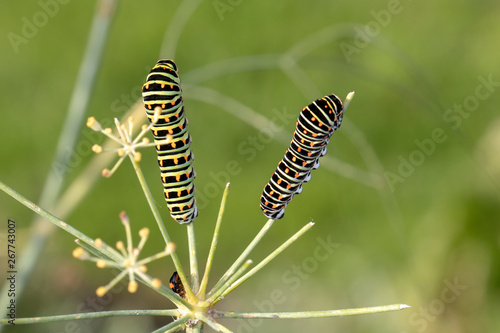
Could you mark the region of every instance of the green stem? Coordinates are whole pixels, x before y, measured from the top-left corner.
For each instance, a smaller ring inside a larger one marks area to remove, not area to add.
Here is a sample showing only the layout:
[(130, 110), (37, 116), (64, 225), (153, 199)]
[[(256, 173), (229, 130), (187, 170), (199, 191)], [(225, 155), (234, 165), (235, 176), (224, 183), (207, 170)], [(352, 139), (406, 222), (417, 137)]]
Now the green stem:
[(208, 316), (204, 313), (198, 312), (196, 313), (195, 314), (196, 318), (204, 322), (205, 323), (217, 332), (229, 333), (233, 333), (231, 331), (222, 325), (216, 322), (211, 316)]
[(46, 219), (51, 222), (55, 225), (69, 233), (75, 237), (80, 239), (95, 250), (116, 261), (122, 259), (118, 257), (114, 253), (104, 248), (95, 247), (94, 240), (66, 223), (62, 221), (55, 216), (50, 213), (27, 199), (2, 182), (0, 180), (0, 189), (22, 204), (36, 213), (40, 216)]
[[(260, 131), (264, 128), (267, 128), (272, 121), (263, 116), (254, 110), (236, 100), (229, 97), (217, 91), (205, 87), (197, 86), (191, 86), (184, 84), (183, 95), (187, 98), (198, 100), (213, 105), (224, 110), (230, 114), (242, 120)], [(379, 176), (363, 170), (351, 164), (347, 163), (326, 154), (322, 159), (321, 165), (329, 170), (347, 178), (373, 188), (378, 189), (378, 183), (373, 182), (374, 177)], [(277, 141), (289, 147), (290, 141), (290, 134), (283, 129), (279, 129), (279, 126), (273, 126), (279, 130), (275, 130), (273, 138)]]
[(291, 237), (274, 251), (270, 254), (252, 269), (239, 279), (235, 282), (228, 288), (224, 290), (221, 288), (219, 292), (213, 295), (209, 300), (209, 302), (217, 303), (218, 301), (240, 285), (266, 265), (282, 252), (289, 246), (297, 240), (315, 224), (312, 222), (310, 222), (302, 228)]
[(275, 319), (289, 319), (312, 318), (339, 317), (364, 314), (368, 314), (386, 312), (400, 310), (411, 307), (405, 304), (393, 304), (389, 305), (370, 307), (338, 310), (316, 311), (290, 312), (265, 312), (261, 313), (257, 312), (230, 312), (213, 310), (211, 314), (213, 318), (234, 318)]
[(174, 59), (177, 45), (182, 31), (195, 10), (201, 2), (201, 0), (188, 0), (181, 2), (172, 18), (164, 36), (161, 48), (160, 55), (160, 59), (167, 58)]
[[(134, 160), (133, 156), (130, 156), (130, 159), (136, 173), (139, 181), (151, 210), (166, 244), (171, 242), (170, 236), (169, 236), (162, 218), (155, 203), (151, 193), (141, 169), (138, 162)], [(188, 299), (193, 299), (195, 298), (192, 290), (187, 280), (183, 269), (178, 256), (175, 251), (170, 255), (171, 257), (177, 272), (184, 286)]]
[(204, 298), (212, 265), (214, 255), (217, 245), (219, 236), (219, 232), (227, 198), (229, 189), (229, 183), (227, 183), (223, 194), (221, 203), (215, 228), (211, 245), (207, 259), (207, 261), (198, 296)]
[(184, 316), (184, 317), (178, 319), (152, 332), (153, 333), (169, 333), (178, 332), (180, 329), (181, 325), (191, 319), (192, 318), (188, 316)]
[(220, 287), (218, 292), (213, 295), (212, 299), (214, 303), (213, 304), (209, 303), (212, 302), (210, 299), (202, 303), (203, 305), (208, 306), (212, 306), (218, 302), (222, 299), (220, 296), (223, 292), (229, 288), (248, 268), (253, 262), (253, 261), (249, 259)]
[(252, 241), (243, 252), (236, 260), (233, 264), (225, 273), (217, 283), (208, 294), (209, 297), (218, 291), (219, 289), (234, 273), (247, 257), (250, 253), (265, 235), (272, 226), (276, 220), (269, 219)]
[[(40, 196), (39, 205), (53, 211), (64, 181), (68, 167), (69, 151), (73, 151), (80, 133), (80, 129), (90, 98), (109, 32), (109, 28), (114, 17), (116, 0), (100, 0), (93, 16), (91, 28), (83, 57), (73, 90), (65, 121), (59, 138), (51, 171), (48, 175)], [(21, 298), (25, 286), (33, 270), (37, 263), (47, 239), (51, 236), (54, 229), (52, 226), (45, 224), (42, 220), (36, 219), (33, 224), (30, 239), (26, 241), (26, 245), (22, 250), (19, 268), (23, 273), (17, 282), (17, 297)], [(7, 287), (5, 283), (0, 293), (0, 304), (6, 304)], [(0, 311), (0, 317), (4, 317), (6, 313), (4, 307)]]
[(193, 327), (186, 327), (186, 333), (202, 333), (203, 331), (203, 324), (204, 323), (200, 322)]
[(189, 250), (190, 267), (191, 281), (192, 289), (194, 294), (197, 294), (199, 289), (199, 277), (198, 264), (196, 246), (196, 239), (195, 234), (194, 223), (192, 222), (187, 225), (188, 244)]
[[(56, 217), (50, 213), (39, 207), (0, 181), (0, 189), (39, 215), (87, 244), (91, 248), (113, 260), (118, 262), (122, 260), (122, 257), (117, 257), (113, 251), (109, 251), (106, 247), (98, 247), (94, 245), (94, 240), (84, 234)], [(183, 299), (179, 297), (169, 289), (164, 286), (159, 289), (155, 289), (156, 291), (173, 301), (177, 305), (183, 306), (187, 308), (191, 306)], [(147, 286), (149, 284), (143, 281)]]
[[(63, 321), (74, 320), (97, 318), (111, 317), (134, 316), (179, 316), (179, 311), (175, 309), (173, 310), (128, 310), (108, 311), (85, 313), (78, 313), (74, 314), (50, 316), (26, 318), (15, 318), (15, 325), (22, 324), (34, 324)], [(0, 325), (4, 325), (7, 324), (9, 319), (0, 319)]]

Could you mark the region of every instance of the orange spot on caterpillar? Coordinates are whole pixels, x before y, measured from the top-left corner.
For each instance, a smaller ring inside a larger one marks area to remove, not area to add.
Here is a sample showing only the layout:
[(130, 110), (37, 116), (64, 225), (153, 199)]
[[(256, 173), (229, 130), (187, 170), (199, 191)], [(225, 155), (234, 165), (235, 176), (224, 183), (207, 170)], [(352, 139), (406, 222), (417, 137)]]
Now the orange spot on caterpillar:
[(175, 176), (176, 177), (176, 181), (179, 182), (180, 180), (181, 175), (180, 174)]
[(160, 85), (163, 90), (165, 88), (165, 84), (163, 83)]

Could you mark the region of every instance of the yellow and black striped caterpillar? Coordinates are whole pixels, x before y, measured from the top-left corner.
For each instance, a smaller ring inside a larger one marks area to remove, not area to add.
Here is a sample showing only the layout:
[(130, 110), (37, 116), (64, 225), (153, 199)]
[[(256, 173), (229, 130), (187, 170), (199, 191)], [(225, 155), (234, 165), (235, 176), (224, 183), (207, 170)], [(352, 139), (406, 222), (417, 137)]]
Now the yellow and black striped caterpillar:
[[(168, 208), (173, 219), (182, 224), (191, 223), (198, 215), (194, 194), (195, 190), (193, 181), (196, 175), (192, 164), (194, 157), (190, 148), (191, 138), (188, 129), (188, 122), (185, 116), (180, 81), (176, 64), (171, 60), (159, 60), (149, 73), (146, 82), (143, 86), (142, 93), (148, 120), (153, 123), (152, 130), (157, 150), (162, 182), (164, 187), (164, 194)], [(155, 123), (155, 110), (160, 111), (158, 119)]]
[(343, 115), (343, 103), (336, 95), (332, 94), (315, 101), (303, 108), (299, 116), (290, 146), (285, 153), (284, 157), (279, 163), (269, 182), (264, 187), (260, 206), (265, 216), (270, 219), (281, 219), (284, 215), (286, 206), (293, 196), (302, 191), (302, 183), (309, 181), (311, 177), (311, 171), (319, 167), (319, 158), (327, 153), (326, 146), (333, 132), (340, 127)]

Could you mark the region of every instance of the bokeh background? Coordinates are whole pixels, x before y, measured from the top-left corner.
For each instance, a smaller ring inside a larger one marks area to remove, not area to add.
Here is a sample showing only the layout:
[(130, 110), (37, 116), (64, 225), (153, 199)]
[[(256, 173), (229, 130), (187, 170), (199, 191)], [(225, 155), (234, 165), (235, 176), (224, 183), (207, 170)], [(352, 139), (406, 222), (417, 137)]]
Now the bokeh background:
[[(92, 115), (99, 120), (121, 118), (138, 99), (147, 72), (159, 58), (173, 58), (179, 66), (195, 154), (196, 184), (201, 213), (195, 223), (201, 264), (203, 268), (225, 181), (232, 183), (211, 283), (227, 268), (266, 221), (258, 206), (261, 191), (285, 150), (300, 109), (314, 99), (334, 92), (344, 99), (349, 91), (357, 91), (339, 131), (335, 133), (321, 166), (288, 207), (286, 213), (251, 255), (255, 263), (310, 220), (317, 225), (271, 264), (220, 303), (219, 309), (239, 311), (284, 311), (338, 309), (407, 302), (412, 308), (403, 311), (355, 317), (305, 320), (223, 321), (234, 332), (302, 332), (306, 330), (364, 332), (496, 332), (500, 331), (499, 250), (500, 119), (499, 2), (494, 0), (421, 2), (411, 1), (247, 1), (243, 0), (121, 2), (117, 4), (88, 107), (62, 189), (67, 189), (95, 158), (89, 147), (104, 140), (85, 127), (85, 117)], [(55, 167), (53, 161), (97, 5), (95, 1), (2, 1), (0, 16), (0, 108), (0, 179), (31, 200), (39, 202), (48, 173)], [(44, 233), (46, 228), (32, 229), (34, 213), (6, 195), (0, 194), (1, 248), (0, 255), (2, 275), (6, 272), (6, 226), (8, 217), (17, 222), (18, 261), (37, 260), (22, 297), (17, 298), (18, 318), (111, 309), (166, 309), (171, 303), (142, 285), (136, 294), (117, 293), (104, 300), (96, 300), (94, 290), (114, 277), (110, 272), (72, 258), (73, 237), (58, 229), (53, 232), (39, 256), (22, 257), (32, 233)], [(65, 220), (91, 237), (99, 237), (111, 244), (125, 237), (118, 215), (123, 209), (129, 214), (134, 232), (145, 226), (153, 229), (144, 254), (153, 254), (164, 246), (131, 166), (125, 162), (111, 179), (99, 179)], [(166, 323), (168, 319), (146, 317), (93, 320), (6, 328), (4, 332), (150, 332)], [(162, 200), (155, 151), (144, 151), (141, 164), (182, 258), (187, 265), (185, 230), (170, 219)], [(175, 268), (168, 259), (150, 265), (150, 274), (166, 282)]]

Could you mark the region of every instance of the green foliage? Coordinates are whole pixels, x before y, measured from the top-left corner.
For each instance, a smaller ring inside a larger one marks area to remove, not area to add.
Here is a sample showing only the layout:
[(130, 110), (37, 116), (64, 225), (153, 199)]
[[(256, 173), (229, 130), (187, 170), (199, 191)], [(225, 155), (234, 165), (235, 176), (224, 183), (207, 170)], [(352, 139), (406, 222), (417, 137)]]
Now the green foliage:
[[(498, 5), (496, 1), (468, 2), (444, 1), (429, 3), (403, 2), (395, 9), (392, 1), (335, 2), (233, 1), (220, 1), (232, 8), (221, 14), (212, 1), (202, 2), (189, 19), (178, 41), (175, 57), (184, 84), (195, 83), (221, 93), (272, 119), (274, 109), (296, 113), (313, 99), (333, 92), (342, 96), (355, 89), (356, 97), (346, 114), (342, 128), (330, 142), (328, 155), (382, 178), (379, 189), (326, 168), (325, 162), (288, 207), (286, 216), (254, 252), (255, 259), (267, 255), (279, 233), (291, 233), (313, 218), (317, 225), (291, 250), (234, 294), (246, 296), (244, 304), (236, 304), (238, 297), (228, 299), (224, 306), (257, 312), (275, 289), (282, 290), (286, 302), (273, 305), (275, 310), (304, 310), (312, 308), (341, 308), (404, 302), (414, 307), (406, 312), (363, 318), (314, 320), (315, 330), (451, 332), (458, 325), (469, 331), (498, 331), (499, 290), (498, 249), (499, 183), (498, 144), (490, 134), (497, 132), (498, 86), (470, 112), (458, 113), (453, 106), (471, 102), (481, 78), (500, 81), (498, 66)], [(2, 120), (0, 124), (0, 179), (36, 203), (51, 165), (81, 59), (94, 9), (94, 2), (72, 1), (62, 6), (16, 53), (7, 35), (12, 32), (22, 36), (23, 22), (42, 10), (38, 0), (4, 3), (1, 13), (0, 61)], [(280, 139), (255, 147), (255, 157), (241, 153), (241, 146), (259, 134), (255, 128), (220, 108), (195, 99), (187, 85), (184, 89), (195, 158), (197, 192), (204, 195), (215, 181), (213, 175), (227, 169), (229, 161), (236, 161), (239, 169), (230, 176), (232, 187), (225, 214), (226, 219), (212, 275), (220, 276), (243, 248), (242, 242), (257, 232), (266, 221), (259, 208), (259, 195), (287, 146)], [(162, 38), (179, 5), (177, 1), (120, 2), (88, 111), (98, 119), (118, 117), (138, 98), (146, 73), (160, 56)], [(95, 273), (95, 267), (68, 259), (74, 245), (58, 231), (41, 258), (24, 297), (23, 316), (65, 313), (78, 307), (82, 299), (93, 297), (95, 288), (109, 279)], [(153, 220), (129, 165), (123, 165), (111, 179), (102, 179), (69, 217), (70, 223), (90, 236), (99, 236), (111, 242), (122, 238), (115, 227), (117, 214), (125, 209), (133, 221), (145, 221), (132, 227), (134, 233)], [(334, 40), (318, 37), (315, 46), (298, 62), (308, 80), (299, 85), (278, 68), (243, 71), (195, 82), (199, 68), (230, 58), (282, 53), (329, 27), (343, 36)], [(208, 249), (222, 191), (223, 186), (201, 211), (196, 223), (199, 252)], [(0, 222), (13, 218), (19, 224), (19, 246), (28, 239), (32, 213), (6, 196), (0, 196)], [(139, 301), (144, 308), (164, 308), (164, 300), (151, 293), (150, 297), (119, 295), (107, 308), (134, 308)], [(141, 165), (158, 204), (163, 202), (155, 154), (144, 152)], [(255, 331), (303, 331), (313, 324), (288, 321), (264, 321)], [(325, 260), (312, 264), (319, 240), (328, 238), (339, 245)], [(123, 320), (104, 319), (81, 326), (82, 332), (109, 332)], [(366, 43), (355, 45), (356, 30), (351, 24), (379, 26), (378, 33)], [(447, 138), (428, 154), (416, 143), (431, 139), (433, 130), (442, 128)], [(161, 212), (175, 241), (184, 245), (184, 228), (170, 220), (165, 206)], [(456, 279), (467, 288), (450, 302), (440, 299), (448, 284)], [(94, 155), (82, 153), (66, 179), (68, 185)], [(151, 253), (161, 250), (162, 236), (151, 232), (149, 244)], [(340, 43), (359, 49), (347, 62)], [(390, 191), (385, 176), (388, 172), (399, 176)], [(70, 271), (87, 269), (73, 279), (64, 279)], [(47, 331), (64, 331), (65, 323), (47, 327)], [(282, 126), (291, 139), (293, 119)], [(157, 263), (152, 275), (164, 274), (166, 268)], [(186, 263), (187, 249), (179, 248), (179, 257)], [(378, 21), (381, 11), (398, 12)], [(38, 327), (23, 327), (24, 332), (39, 332)], [(432, 320), (422, 315), (421, 309), (430, 311)], [(147, 321), (145, 328), (160, 326)], [(89, 142), (83, 134), (78, 142)], [(82, 133), (91, 131), (82, 124)]]

